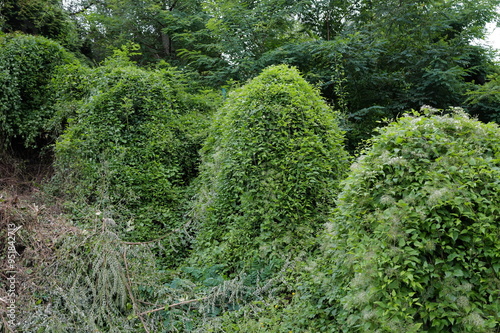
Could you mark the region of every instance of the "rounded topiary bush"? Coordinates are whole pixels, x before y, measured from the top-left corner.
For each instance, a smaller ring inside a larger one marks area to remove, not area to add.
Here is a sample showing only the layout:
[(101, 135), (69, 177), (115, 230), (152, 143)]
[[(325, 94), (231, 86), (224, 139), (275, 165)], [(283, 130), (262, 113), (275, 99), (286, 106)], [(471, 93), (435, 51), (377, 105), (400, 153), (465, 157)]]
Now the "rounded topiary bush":
[(188, 185), (197, 173), (197, 151), (201, 142), (198, 132), (204, 129), (204, 117), (199, 114), (197, 109), (188, 109), (184, 89), (174, 78), (175, 73), (160, 70), (152, 71), (140, 69), (130, 64), (116, 66), (111, 64), (90, 72), (89, 87), (82, 90), (88, 94), (77, 106), (76, 114), (69, 120), (69, 125), (56, 144), (56, 175), (53, 182), (72, 204), (78, 217), (78, 207), (90, 205), (95, 209), (106, 210), (120, 222), (129, 239), (138, 240), (151, 239), (170, 231), (181, 223)]
[(328, 265), (322, 264), (323, 278), (330, 287), (324, 289), (329, 308), (339, 330), (349, 332), (497, 332), (500, 326), (500, 130), (496, 124), (485, 124), (469, 119), (464, 114), (456, 113), (444, 116), (406, 116), (380, 130), (380, 134), (372, 140), (372, 146), (353, 164), (349, 177), (345, 180), (334, 218), (329, 226), (327, 251)]
[(50, 128), (50, 120), (55, 112), (53, 107), (55, 95), (50, 86), (51, 79), (55, 76), (58, 66), (76, 61), (72, 55), (57, 43), (46, 38), (19, 34), (0, 35), (0, 92), (0, 140), (4, 147), (11, 145), (18, 147), (39, 147), (41, 143), (46, 143), (52, 139), (52, 128)]
[(267, 68), (259, 76), (231, 94), (225, 104), (215, 116), (210, 136), (206, 142), (202, 155), (199, 195), (194, 217), (199, 229), (196, 242), (195, 257), (205, 264), (224, 263), (230, 269), (234, 269), (254, 259), (263, 258), (267, 260), (283, 258), (285, 253), (297, 253), (310, 247), (317, 231), (322, 226), (327, 211), (332, 204), (338, 188), (338, 183), (344, 174), (347, 155), (343, 147), (343, 136), (337, 124), (336, 115), (321, 98), (318, 92), (304, 80), (296, 69), (282, 65)]

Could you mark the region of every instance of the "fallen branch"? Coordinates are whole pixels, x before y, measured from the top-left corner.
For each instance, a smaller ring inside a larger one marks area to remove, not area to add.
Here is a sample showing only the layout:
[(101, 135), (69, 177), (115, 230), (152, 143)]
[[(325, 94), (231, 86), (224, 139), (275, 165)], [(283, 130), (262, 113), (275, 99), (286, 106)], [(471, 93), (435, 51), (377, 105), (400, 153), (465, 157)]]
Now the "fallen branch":
[(137, 242), (130, 242), (122, 241), (123, 244), (128, 245), (142, 245), (157, 242), (165, 238), (166, 238), (175, 232), (179, 231), (176, 229), (171, 232), (156, 239), (150, 240), (151, 241)]
[(6, 322), (4, 317), (2, 316), (0, 316), (2, 319), (3, 325), (6, 329), (8, 332), (15, 333), (10, 327), (8, 323)]
[[(128, 265), (127, 261), (126, 256), (127, 249), (125, 248), (123, 255), (124, 262), (125, 268), (125, 272), (127, 280), (126, 287), (128, 291), (133, 307), (134, 313), (138, 312), (138, 307), (136, 303), (135, 298), (132, 291), (130, 278), (128, 272)], [(136, 315), (138, 316), (143, 326), (146, 333), (150, 333), (145, 322), (144, 321), (141, 314)]]
[(122, 241), (122, 244), (129, 245), (141, 245), (148, 244), (152, 243), (157, 242), (168, 237), (173, 234), (176, 233), (180, 232), (182, 229), (187, 227), (192, 222), (190, 221), (189, 221), (182, 226), (182, 227), (175, 229), (168, 233), (160, 237), (149, 241), (139, 242), (132, 242)]
[(137, 315), (139, 316), (160, 311), (165, 310), (168, 308), (172, 308), (178, 306), (201, 301), (208, 299), (208, 297), (202, 297), (204, 298), (195, 299), (184, 301), (177, 303), (169, 305), (159, 308), (143, 312)]

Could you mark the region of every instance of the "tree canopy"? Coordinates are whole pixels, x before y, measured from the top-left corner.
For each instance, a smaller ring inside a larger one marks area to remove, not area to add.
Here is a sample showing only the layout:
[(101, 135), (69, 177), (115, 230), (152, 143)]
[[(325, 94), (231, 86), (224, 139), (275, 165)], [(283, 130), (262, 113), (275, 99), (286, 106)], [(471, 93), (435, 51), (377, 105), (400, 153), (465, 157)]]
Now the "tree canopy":
[[(89, 60), (99, 63), (112, 54), (112, 50), (131, 43), (139, 44), (139, 54), (133, 59), (145, 66), (164, 61), (193, 73), (192, 79), (209, 87), (220, 88), (232, 81), (244, 82), (257, 75), (266, 66), (284, 63), (296, 66), (310, 83), (317, 85), (328, 102), (342, 108), (349, 120), (347, 128), (350, 148), (354, 149), (360, 141), (369, 137), (377, 121), (385, 117), (396, 117), (406, 110), (427, 105), (440, 108), (459, 105), (487, 120), (492, 109), (487, 107), (481, 111), (467, 103), (467, 93), (484, 84), (496, 70), (490, 50), (474, 44), (475, 39), (484, 37), (486, 23), (498, 20), (498, 0), (472, 1), (375, 1), (353, 0), (348, 1), (322, 0), (209, 1), (203, 0), (175, 1), (145, 0), (141, 1), (87, 0), (74, 0), (62, 7), (61, 2), (32, 0), (20, 2), (4, 2), (1, 16), (2, 32), (20, 31), (41, 35), (58, 40), (65, 46), (76, 45)], [(37, 17), (34, 12), (46, 13)]]

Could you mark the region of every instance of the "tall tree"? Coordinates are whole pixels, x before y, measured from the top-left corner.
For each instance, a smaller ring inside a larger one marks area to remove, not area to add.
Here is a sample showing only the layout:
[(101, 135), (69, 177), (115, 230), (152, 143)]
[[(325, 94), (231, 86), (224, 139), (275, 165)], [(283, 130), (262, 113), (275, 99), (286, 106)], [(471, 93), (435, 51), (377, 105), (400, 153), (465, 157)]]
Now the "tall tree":
[[(314, 42), (288, 44), (269, 52), (260, 59), (263, 66), (283, 62), (298, 66), (305, 73), (308, 79), (321, 85), (324, 96), (334, 103), (342, 102), (338, 107), (345, 111), (350, 121), (348, 135), (353, 148), (361, 140), (371, 135), (370, 129), (377, 126), (382, 118), (392, 118), (409, 109), (429, 105), (439, 108), (451, 106), (464, 106), (467, 91), (472, 86), (484, 83), (487, 75), (492, 72), (494, 66), (487, 49), (473, 44), (474, 39), (484, 37), (486, 23), (499, 18), (495, 9), (500, 2), (496, 0), (474, 2), (470, 1), (403, 1), (360, 1), (351, 3), (353, 10), (344, 20), (341, 32), (329, 41), (326, 35)], [(302, 2), (319, 11), (319, 2)]]
[(142, 55), (139, 60), (144, 63), (162, 59), (175, 63), (180, 63), (183, 59), (177, 56), (180, 50), (210, 54), (210, 50), (205, 45), (211, 40), (205, 32), (205, 24), (208, 19), (202, 8), (201, 0), (180, 1), (176, 0), (105, 0), (84, 0), (73, 4), (72, 10), (74, 19), (80, 24), (87, 48), (85, 54), (95, 61), (100, 61), (110, 54), (112, 50), (130, 42), (140, 44)]
[(361, 6), (361, 1), (325, 0), (299, 0), (295, 5), (295, 12), (305, 31), (312, 35), (325, 40), (331, 40), (340, 34), (344, 32), (346, 28), (353, 23), (355, 19), (359, 14), (359, 10)]
[(206, 1), (206, 9), (212, 18), (208, 23), (208, 28), (214, 33), (218, 40), (222, 52), (233, 62), (238, 63), (243, 59), (249, 57), (257, 57), (265, 52), (292, 41), (297, 37), (292, 34), (296, 21), (293, 15), (292, 7), (290, 1), (277, 0), (255, 1), (247, 0), (242, 1), (228, 0), (221, 1)]

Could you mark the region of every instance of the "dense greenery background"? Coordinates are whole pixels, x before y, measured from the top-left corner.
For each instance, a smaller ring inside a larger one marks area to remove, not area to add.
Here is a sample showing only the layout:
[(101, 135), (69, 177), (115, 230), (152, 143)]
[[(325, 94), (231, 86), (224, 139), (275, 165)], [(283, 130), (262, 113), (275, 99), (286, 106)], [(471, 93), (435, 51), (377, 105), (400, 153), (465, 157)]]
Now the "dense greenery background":
[(0, 150), (3, 160), (22, 159), (22, 165), (49, 161), (52, 173), (40, 190), (46, 195), (47, 205), (57, 203), (77, 232), (61, 235), (53, 249), (56, 264), (32, 268), (40, 283), (31, 291), (16, 329), (20, 332), (433, 332), (497, 332), (500, 328), (500, 128), (500, 68), (495, 51), (478, 44), (488, 22), (498, 22), (500, 1), (236, 0), (76, 0), (63, 3), (57, 0), (4, 0), (0, 5)]

